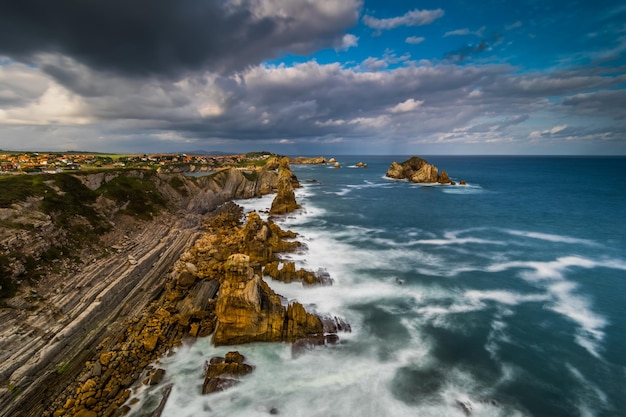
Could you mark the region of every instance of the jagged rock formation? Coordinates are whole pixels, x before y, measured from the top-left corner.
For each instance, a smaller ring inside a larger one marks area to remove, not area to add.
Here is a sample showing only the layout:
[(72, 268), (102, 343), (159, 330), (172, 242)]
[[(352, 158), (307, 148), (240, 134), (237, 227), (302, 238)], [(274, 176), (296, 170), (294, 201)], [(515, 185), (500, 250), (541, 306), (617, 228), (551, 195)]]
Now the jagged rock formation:
[(332, 280), (329, 274), (325, 270), (321, 269), (316, 272), (303, 269), (296, 269), (295, 262), (284, 262), (282, 264), (276, 260), (265, 265), (263, 270), (264, 274), (273, 278), (273, 279), (287, 283), (296, 282), (301, 282), (304, 286), (319, 285), (332, 285)]
[(241, 254), (233, 254), (226, 263), (226, 276), (222, 283), (216, 305), (217, 327), (213, 337), (213, 342), (217, 345), (225, 345), (255, 342), (285, 341), (292, 342), (300, 339), (323, 334), (323, 326), (319, 317), (306, 312), (303, 306), (296, 302), (290, 304), (286, 309), (282, 304), (281, 298), (271, 290), (267, 284), (256, 274), (250, 266), (250, 260), (248, 256)]
[[(138, 180), (150, 180), (166, 205), (148, 221), (121, 212), (119, 199), (101, 195), (91, 204), (111, 222), (111, 229), (100, 238), (108, 253), (75, 270), (71, 275), (47, 275), (29, 293), (32, 297), (17, 296), (24, 302), (0, 310), (3, 327), (0, 336), (0, 417), (119, 416), (129, 409), (124, 404), (131, 394), (130, 385), (142, 380), (147, 384), (162, 384), (163, 373), (146, 367), (186, 337), (202, 337), (215, 332), (216, 343), (224, 344), (258, 340), (302, 341), (313, 340), (318, 344), (336, 341), (336, 331), (349, 331), (349, 327), (340, 320), (309, 314), (301, 304), (293, 303), (286, 307), (261, 278), (263, 265), (278, 261), (278, 253), (296, 249), (300, 243), (291, 240), (296, 235), (251, 213), (246, 224), (241, 226), (242, 208), (228, 202), (209, 215), (202, 236), (198, 226), (203, 212), (224, 199), (262, 194), (263, 187), (272, 188), (279, 182), (277, 173), (251, 175), (230, 169), (205, 179), (194, 180), (181, 178), (181, 182), (154, 174), (134, 174)], [(81, 178), (82, 188), (98, 190), (120, 177), (98, 174)], [(59, 227), (51, 214), (49, 219), (41, 216), (44, 228)], [(170, 391), (166, 385), (162, 390), (164, 397)], [(283, 176), (293, 182), (290, 171)], [(31, 207), (39, 207), (33, 198)], [(124, 199), (131, 196), (118, 192)], [(207, 190), (200, 188), (205, 180)], [(21, 210), (13, 204), (11, 210)]]
[(300, 187), (300, 185), (297, 179), (290, 169), (289, 164), (289, 159), (285, 157), (286, 158), (281, 159), (278, 171), (278, 191), (276, 196), (272, 203), (270, 210), (270, 214), (283, 214), (288, 213), (300, 208), (300, 205), (296, 202), (294, 188)]
[(239, 378), (248, 374), (254, 370), (254, 366), (244, 363), (245, 357), (237, 351), (229, 352), (223, 357), (214, 357), (206, 364), (205, 377), (202, 389), (202, 394), (207, 394), (224, 390), (240, 382)]
[[(96, 394), (110, 401), (100, 409), (117, 408), (126, 387), (119, 382), (119, 391), (104, 389), (112, 381), (133, 381), (143, 367), (184, 335), (211, 334), (214, 324), (209, 311), (214, 307), (208, 294), (217, 291), (213, 284), (208, 286), (193, 272), (191, 278), (185, 265), (178, 266), (174, 277), (164, 279), (175, 261), (201, 234), (202, 215), (229, 199), (255, 196), (274, 189), (279, 176), (273, 171), (252, 176), (235, 170), (226, 170), (211, 177), (194, 179), (177, 174), (163, 175), (147, 171), (110, 171), (94, 174), (37, 176), (35, 180), (42, 181), (29, 196), (8, 200), (6, 192), (0, 200), (0, 268), (5, 282), (14, 283), (13, 292), (1, 301), (0, 360), (0, 416), (7, 417), (52, 415), (49, 404), (77, 377), (83, 382), (76, 389), (99, 372), (107, 381), (96, 380)], [(100, 344), (101, 351), (109, 348), (122, 358), (137, 358), (130, 364), (115, 363), (119, 377), (107, 372), (107, 365), (89, 357)], [(92, 411), (96, 406), (86, 395), (71, 402), (57, 405), (69, 415), (88, 405)], [(162, 310), (149, 304), (167, 285), (168, 279), (176, 282), (167, 293), (172, 304)], [(132, 214), (133, 205), (142, 202), (154, 210), (149, 217)], [(144, 317), (124, 331), (124, 319), (134, 317)], [(231, 230), (241, 214), (239, 210), (226, 224)], [(38, 279), (26, 275), (29, 267), (39, 274)], [(88, 371), (82, 370), (86, 361), (90, 363)], [(120, 346), (114, 346), (120, 336)], [(20, 176), (28, 180), (35, 177)]]
[(418, 157), (411, 157), (411, 158), (401, 163), (393, 162), (387, 171), (385, 176), (395, 179), (406, 179), (415, 183), (427, 183), (454, 184), (450, 179), (447, 174), (443, 169), (440, 173), (437, 167)]

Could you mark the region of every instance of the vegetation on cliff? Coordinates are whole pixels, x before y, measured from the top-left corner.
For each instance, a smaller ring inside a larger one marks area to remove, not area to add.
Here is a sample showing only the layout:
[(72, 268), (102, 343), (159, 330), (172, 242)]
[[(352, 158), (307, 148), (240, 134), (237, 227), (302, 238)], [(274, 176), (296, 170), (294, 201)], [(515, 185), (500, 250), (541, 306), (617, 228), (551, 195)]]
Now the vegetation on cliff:
[(107, 248), (102, 243), (102, 236), (112, 230), (116, 224), (150, 221), (161, 213), (172, 213), (181, 209), (204, 212), (231, 198), (248, 198), (273, 192), (276, 188), (277, 174), (270, 171), (247, 173), (231, 168), (219, 172), (211, 178), (199, 178), (187, 177), (180, 174), (159, 174), (151, 170), (108, 170), (54, 174), (1, 176), (0, 182), (0, 299), (13, 296), (21, 281), (34, 282), (39, 276), (52, 272), (51, 268), (69, 270), (71, 264), (83, 258), (82, 253), (89, 250), (98, 252)]

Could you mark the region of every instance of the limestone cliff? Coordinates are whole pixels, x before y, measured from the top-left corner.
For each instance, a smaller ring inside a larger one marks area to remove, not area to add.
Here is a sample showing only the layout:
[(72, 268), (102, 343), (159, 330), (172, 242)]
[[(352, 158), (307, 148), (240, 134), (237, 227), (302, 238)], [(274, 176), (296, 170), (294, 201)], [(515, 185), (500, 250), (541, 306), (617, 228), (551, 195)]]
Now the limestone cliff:
[(455, 184), (450, 179), (444, 170), (439, 171), (437, 167), (428, 163), (426, 160), (418, 157), (411, 157), (411, 158), (401, 163), (393, 162), (387, 171), (385, 176), (395, 179), (406, 179), (415, 183), (428, 183)]

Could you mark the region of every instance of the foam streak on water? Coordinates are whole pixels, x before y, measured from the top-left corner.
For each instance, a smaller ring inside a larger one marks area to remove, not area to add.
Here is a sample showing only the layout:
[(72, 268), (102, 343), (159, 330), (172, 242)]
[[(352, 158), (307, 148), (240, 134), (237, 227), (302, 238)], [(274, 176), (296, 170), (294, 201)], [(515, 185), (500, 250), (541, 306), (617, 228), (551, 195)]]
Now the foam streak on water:
[[(454, 175), (468, 180), (469, 186), (416, 186), (405, 181), (390, 181), (381, 177), (393, 158), (356, 158), (340, 162), (346, 167), (362, 160), (369, 163), (366, 169), (327, 169), (323, 166), (293, 167), (304, 186), (295, 192), (303, 210), (278, 220), (281, 226), (297, 232), (307, 251), (287, 256), (309, 270), (326, 269), (334, 280), (334, 286), (311, 288), (271, 281), (270, 286), (285, 297), (301, 301), (309, 310), (347, 318), (354, 332), (342, 336), (339, 344), (313, 350), (294, 359), (287, 344), (259, 344), (216, 349), (203, 339), (164, 360), (168, 380), (175, 384), (163, 416), (268, 416), (271, 411), (290, 416), (465, 416), (463, 406), (472, 408), (472, 416), (605, 417), (625, 415), (626, 369), (625, 281), (626, 223), (620, 216), (609, 216), (626, 207), (626, 197), (604, 181), (611, 175), (624, 175), (620, 160), (525, 158), (444, 158), (433, 161)], [(204, 360), (233, 349), (241, 351), (256, 368), (238, 387), (208, 397), (199, 395)], [(271, 198), (241, 202), (248, 210), (269, 208)], [(568, 189), (567, 175), (589, 174)], [(558, 187), (542, 180), (538, 173), (554, 179)], [(141, 398), (149, 398), (150, 388)]]

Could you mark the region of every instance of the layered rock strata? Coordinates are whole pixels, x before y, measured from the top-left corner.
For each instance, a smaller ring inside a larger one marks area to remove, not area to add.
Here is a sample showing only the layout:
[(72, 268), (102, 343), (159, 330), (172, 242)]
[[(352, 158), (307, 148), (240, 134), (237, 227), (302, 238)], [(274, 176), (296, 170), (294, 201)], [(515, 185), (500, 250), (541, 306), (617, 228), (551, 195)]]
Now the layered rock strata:
[[(277, 254), (285, 250), (294, 250), (298, 243), (284, 239), (294, 237), (293, 233), (283, 231), (274, 224), (265, 222), (255, 213), (250, 214), (245, 225), (241, 225), (241, 208), (229, 202), (221, 207), (206, 224), (206, 232), (175, 262), (173, 272), (165, 276), (165, 282), (154, 300), (139, 314), (125, 323), (122, 330), (99, 345), (97, 355), (84, 361), (84, 367), (75, 380), (41, 416), (73, 416), (82, 412), (94, 413), (98, 416), (118, 416), (127, 411), (131, 384), (140, 378), (149, 363), (153, 362), (185, 338), (199, 337), (213, 333), (213, 342), (218, 345), (225, 345), (264, 341), (281, 341), (314, 344), (302, 341), (314, 340), (316, 345), (335, 342), (337, 331), (348, 331), (349, 327), (340, 319), (321, 317), (307, 312), (301, 304), (295, 302), (285, 306), (281, 297), (273, 292), (260, 277), (261, 266), (277, 259)], [(205, 380), (205, 392), (227, 388), (233, 382), (226, 380)], [(240, 374), (231, 361), (226, 365), (227, 371)], [(154, 380), (147, 376), (144, 383)]]
[[(114, 404), (119, 404), (126, 385), (122, 381), (133, 381), (143, 367), (187, 334), (200, 335), (212, 333), (214, 322), (210, 312), (213, 305), (208, 294), (216, 291), (215, 285), (196, 284), (197, 272), (182, 276), (185, 265), (177, 267), (175, 276), (170, 277), (167, 272), (181, 255), (201, 234), (202, 214), (233, 198), (253, 197), (276, 190), (278, 175), (274, 172), (264, 171), (248, 176), (231, 168), (206, 178), (191, 179), (178, 174), (163, 175), (140, 171), (120, 171), (74, 176), (81, 182), (74, 187), (84, 194), (121, 180), (143, 184), (153, 193), (158, 193), (165, 206), (148, 221), (122, 213), (128, 202), (118, 201), (103, 194), (94, 202), (82, 202), (88, 209), (76, 209), (70, 223), (59, 223), (55, 213), (48, 214), (40, 207), (46, 200), (35, 196), (2, 209), (0, 213), (0, 251), (8, 253), (25, 252), (33, 262), (52, 266), (39, 280), (22, 283), (14, 297), (5, 300), (0, 314), (0, 417), (11, 417), (51, 415), (55, 409), (58, 415), (73, 415), (83, 407), (95, 408), (94, 398), (100, 405), (98, 413), (106, 414)], [(95, 218), (110, 223), (111, 227), (93, 246), (82, 246), (78, 252), (68, 254), (82, 258), (81, 264), (63, 261), (47, 262), (42, 256), (59, 242), (66, 244), (72, 240), (67, 226), (89, 224), (82, 213), (91, 213)], [(101, 352), (110, 351), (120, 360), (113, 371), (94, 354), (98, 345)], [(61, 395), (69, 381), (82, 381), (72, 387), (82, 390), (80, 396)], [(63, 199), (67, 192), (58, 186), (52, 181), (46, 195), (59, 194), (53, 198)], [(150, 303), (162, 294), (167, 285), (173, 286), (166, 293), (170, 299), (156, 304)], [(10, 264), (10, 274), (20, 274), (24, 267), (15, 261)], [(234, 218), (229, 217), (227, 228), (232, 229), (242, 212), (237, 211)], [(67, 403), (50, 405), (57, 398), (74, 399)], [(84, 383), (96, 377), (101, 378), (84, 387)], [(12, 226), (19, 223), (16, 239)], [(180, 285), (167, 282), (180, 279)]]
[(411, 157), (411, 158), (401, 163), (393, 162), (386, 173), (387, 178), (400, 179), (406, 179), (414, 183), (426, 183), (455, 184), (450, 179), (446, 171), (442, 170), (439, 173), (439, 169), (435, 166), (430, 164), (424, 159), (417, 157)]

